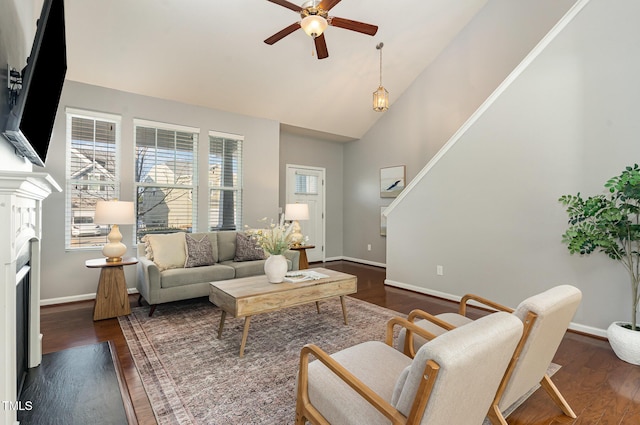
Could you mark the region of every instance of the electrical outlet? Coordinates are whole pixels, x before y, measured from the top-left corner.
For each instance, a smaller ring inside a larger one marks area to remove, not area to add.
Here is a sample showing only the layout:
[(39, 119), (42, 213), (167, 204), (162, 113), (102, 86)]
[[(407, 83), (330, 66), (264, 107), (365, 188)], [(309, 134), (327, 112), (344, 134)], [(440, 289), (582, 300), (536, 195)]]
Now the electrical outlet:
[(372, 247), (371, 248), (371, 244), (367, 244), (367, 251), (371, 251)]
[(441, 276), (444, 275), (443, 268), (443, 266), (441, 265), (437, 265), (436, 269), (437, 275)]

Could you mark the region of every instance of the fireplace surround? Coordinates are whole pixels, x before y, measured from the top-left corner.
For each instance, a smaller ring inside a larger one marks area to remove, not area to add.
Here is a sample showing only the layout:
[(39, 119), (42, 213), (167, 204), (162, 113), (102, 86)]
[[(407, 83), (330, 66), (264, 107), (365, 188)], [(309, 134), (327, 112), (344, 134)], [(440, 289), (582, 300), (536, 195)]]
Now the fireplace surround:
[(40, 256), (42, 228), (42, 201), (54, 191), (61, 192), (60, 186), (46, 173), (11, 171), (0, 171), (0, 235), (0, 266), (1, 270), (0, 287), (0, 370), (8, 372), (0, 374), (0, 424), (17, 424), (17, 410), (12, 407), (17, 405), (17, 371), (16, 306), (18, 301), (17, 286), (22, 277), (17, 268), (24, 252), (30, 252), (29, 266), (29, 289), (25, 305), (28, 305), (28, 325), (25, 337), (27, 350), (25, 354), (27, 366), (31, 368), (39, 365), (42, 358), (42, 336), (40, 332)]

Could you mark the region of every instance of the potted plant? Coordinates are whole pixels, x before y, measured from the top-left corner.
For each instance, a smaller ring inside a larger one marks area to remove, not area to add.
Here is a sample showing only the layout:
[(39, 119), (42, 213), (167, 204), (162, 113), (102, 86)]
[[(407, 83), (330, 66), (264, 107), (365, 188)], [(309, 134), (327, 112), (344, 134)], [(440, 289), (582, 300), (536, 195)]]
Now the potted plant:
[(637, 163), (633, 167), (629, 166), (619, 175), (608, 180), (604, 186), (609, 192), (583, 199), (580, 194), (562, 196), (559, 200), (567, 209), (569, 226), (561, 240), (567, 244), (571, 254), (578, 253), (586, 256), (597, 250), (623, 265), (628, 273), (631, 285), (631, 322), (614, 322), (607, 330), (608, 339), (614, 351), (619, 358), (633, 364), (640, 364), (640, 331), (636, 319), (639, 296), (640, 270), (640, 169)]
[[(256, 243), (260, 247), (269, 255), (265, 261), (264, 268), (267, 278), (270, 283), (279, 283), (283, 282), (288, 267), (286, 259), (283, 254), (294, 245), (294, 241), (292, 237), (292, 227), (284, 221), (284, 214), (282, 214), (279, 224), (275, 224), (272, 220), (268, 228), (262, 229), (253, 229), (246, 227), (245, 233), (251, 237)], [(266, 217), (259, 221), (267, 222)]]

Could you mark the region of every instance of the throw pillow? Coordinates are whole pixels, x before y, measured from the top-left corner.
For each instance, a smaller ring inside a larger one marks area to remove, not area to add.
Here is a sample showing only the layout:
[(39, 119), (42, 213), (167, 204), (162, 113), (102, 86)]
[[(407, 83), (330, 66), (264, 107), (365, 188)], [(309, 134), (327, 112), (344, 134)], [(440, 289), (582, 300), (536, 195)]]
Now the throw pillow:
[(200, 240), (198, 240), (190, 234), (185, 234), (186, 250), (186, 260), (184, 264), (185, 268), (213, 265), (214, 264), (213, 251), (211, 243), (208, 236), (206, 234), (202, 236)]
[(266, 258), (265, 254), (263, 249), (257, 245), (255, 241), (249, 236), (243, 233), (239, 232), (236, 235), (236, 249), (234, 261), (238, 262), (247, 261), (258, 260), (262, 260)]
[(149, 240), (147, 239), (147, 235), (146, 235), (141, 238), (141, 242), (143, 242), (145, 247), (145, 250), (146, 258), (153, 261), (153, 253)]
[(186, 259), (185, 232), (177, 232), (179, 233), (161, 234), (150, 234), (145, 237), (150, 244), (153, 254), (153, 261), (161, 271), (168, 269), (184, 267)]

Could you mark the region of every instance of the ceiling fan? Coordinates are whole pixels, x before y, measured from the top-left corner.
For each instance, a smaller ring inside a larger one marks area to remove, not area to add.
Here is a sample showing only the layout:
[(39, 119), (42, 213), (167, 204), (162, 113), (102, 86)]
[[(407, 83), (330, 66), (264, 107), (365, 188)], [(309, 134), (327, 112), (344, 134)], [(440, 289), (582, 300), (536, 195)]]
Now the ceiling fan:
[(286, 27), (263, 41), (267, 44), (272, 45), (286, 36), (292, 33), (302, 27), (306, 33), (313, 38), (317, 54), (318, 59), (323, 59), (328, 57), (328, 51), (324, 35), (324, 31), (328, 25), (346, 29), (373, 36), (377, 33), (378, 27), (374, 25), (337, 17), (328, 16), (328, 12), (342, 0), (312, 0), (305, 2), (302, 7), (285, 0), (267, 0), (299, 13), (302, 19)]

